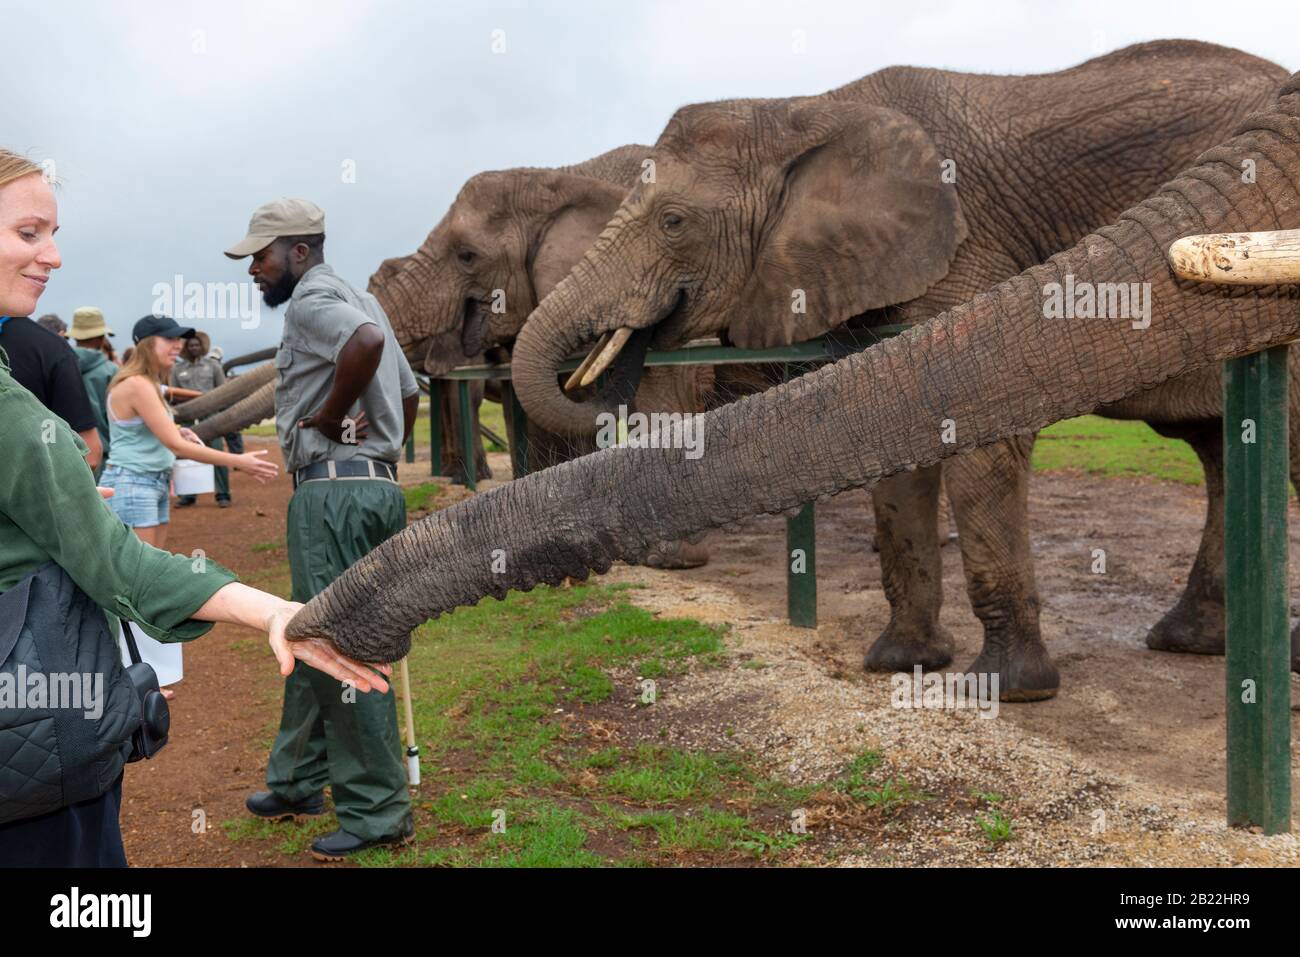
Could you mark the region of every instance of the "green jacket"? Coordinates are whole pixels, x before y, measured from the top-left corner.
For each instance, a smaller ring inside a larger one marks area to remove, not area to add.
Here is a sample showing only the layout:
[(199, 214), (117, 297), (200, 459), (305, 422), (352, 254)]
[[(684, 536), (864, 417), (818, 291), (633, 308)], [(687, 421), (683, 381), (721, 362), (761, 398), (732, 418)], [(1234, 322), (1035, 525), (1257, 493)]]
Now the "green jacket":
[(10, 376), (6, 365), (0, 362), (0, 452), (5, 466), (0, 469), (0, 593), (9, 589), (30, 572), (53, 559), (102, 610), (136, 621), (146, 633), (160, 641), (187, 641), (206, 633), (213, 625), (190, 617), (221, 587), (238, 579), (229, 571), (202, 554), (185, 558), (147, 545), (120, 521), (100, 496), (84, 459), (86, 444)]
[(97, 428), (103, 448), (103, 462), (108, 460), (110, 448), (110, 432), (106, 407), (108, 384), (119, 369), (100, 351), (73, 346), (78, 360), (80, 373), (96, 417)]

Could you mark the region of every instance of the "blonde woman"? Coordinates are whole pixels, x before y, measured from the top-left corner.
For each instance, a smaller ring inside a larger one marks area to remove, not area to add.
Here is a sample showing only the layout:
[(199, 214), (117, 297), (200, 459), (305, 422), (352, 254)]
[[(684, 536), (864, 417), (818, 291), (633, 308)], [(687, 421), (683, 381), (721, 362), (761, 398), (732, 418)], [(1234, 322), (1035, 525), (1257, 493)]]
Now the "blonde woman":
[(134, 353), (109, 384), (106, 410), (110, 428), (110, 456), (99, 483), (116, 491), (111, 504), (118, 516), (149, 544), (165, 548), (169, 518), (169, 483), (171, 470), (177, 457), (247, 471), (261, 483), (275, 477), (279, 466), (263, 459), (266, 449), (237, 455), (207, 447), (191, 430), (177, 428), (161, 392), (185, 340), (195, 332), (167, 317), (145, 316), (133, 328)]
[[(27, 641), (0, 644), (0, 671), (11, 676), (49, 669), (100, 676), (100, 693), (89, 710), (83, 701), (0, 708), (0, 752), (8, 756), (0, 783), (0, 866), (126, 866), (119, 821), (124, 754), (138, 721), (139, 701), (120, 664), (118, 647), (103, 609), (133, 620), (158, 641), (187, 641), (204, 634), (215, 620), (240, 624), (266, 631), (282, 675), (291, 674), (297, 659), (363, 691), (388, 689), (383, 677), (367, 666), (344, 657), (326, 640), (287, 641), (283, 630), (299, 605), (243, 585), (213, 560), (199, 565), (152, 547), (130, 532), (101, 499), (84, 458), (85, 444), (13, 379), (0, 364), (0, 628), (20, 628)], [(54, 194), (35, 163), (0, 149), (0, 316), (30, 316), (61, 258), (54, 240), (59, 218)], [(63, 666), (45, 662), (45, 651)]]

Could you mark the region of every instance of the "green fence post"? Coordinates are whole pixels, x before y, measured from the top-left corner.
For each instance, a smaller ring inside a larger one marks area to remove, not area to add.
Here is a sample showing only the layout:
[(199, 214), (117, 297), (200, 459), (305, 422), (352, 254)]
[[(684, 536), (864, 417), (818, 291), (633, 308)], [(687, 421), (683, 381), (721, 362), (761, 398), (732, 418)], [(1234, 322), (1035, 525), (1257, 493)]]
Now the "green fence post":
[[(816, 534), (815, 504), (810, 502), (803, 506), (797, 515), (787, 518), (786, 526), (787, 598), (788, 616), (791, 626), (814, 629), (817, 625)], [(784, 379), (788, 381), (799, 374), (792, 363), (784, 366)]]
[[(413, 422), (411, 434), (408, 437), (405, 446), (405, 462), (408, 464), (415, 462), (415, 425)], [(418, 423), (418, 404), (415, 418)]]
[(804, 505), (796, 516), (787, 518), (787, 544), (788, 616), (792, 626), (814, 629), (817, 625), (816, 535), (815, 504), (809, 503)]
[(431, 458), (431, 475), (437, 478), (441, 473), (442, 464), (441, 460), (443, 385), (441, 380), (432, 377), (429, 381), (430, 407), (430, 436)]
[(1257, 825), (1268, 835), (1290, 829), (1290, 719), (1288, 545), (1288, 380), (1286, 345), (1224, 363), (1224, 383), (1227, 735), (1227, 797), (1229, 826)]
[(476, 491), (476, 460), (473, 421), (473, 414), (470, 391), (470, 380), (459, 380), (457, 384), (459, 397), (460, 431), (466, 479), (466, 487), (471, 491)]
[(517, 479), (526, 475), (528, 471), (527, 463), (528, 459), (527, 417), (513, 389), (511, 380), (504, 379), (499, 383), (502, 393), (503, 407), (507, 413), (508, 433), (512, 471), (512, 477)]

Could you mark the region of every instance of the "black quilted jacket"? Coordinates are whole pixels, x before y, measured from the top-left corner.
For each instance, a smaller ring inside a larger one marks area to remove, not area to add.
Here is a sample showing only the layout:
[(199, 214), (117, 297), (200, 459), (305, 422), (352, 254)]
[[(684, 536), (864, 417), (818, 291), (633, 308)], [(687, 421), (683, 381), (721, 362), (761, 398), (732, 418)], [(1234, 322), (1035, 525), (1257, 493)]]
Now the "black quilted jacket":
[[(0, 824), (36, 816), (101, 795), (115, 782), (130, 751), (130, 737), (140, 721), (140, 703), (122, 668), (118, 644), (110, 634), (102, 610), (91, 601), (59, 566), (49, 562), (0, 595)], [(44, 706), (18, 706), (17, 683), (21, 675), (31, 690), (31, 675), (42, 674), (48, 689), (62, 683), (64, 695), (47, 694)], [(91, 676), (91, 687), (100, 689), (99, 700), (87, 700), (83, 693), (78, 707), (69, 707), (68, 684), (50, 676), (68, 676), (85, 688), (84, 676)]]

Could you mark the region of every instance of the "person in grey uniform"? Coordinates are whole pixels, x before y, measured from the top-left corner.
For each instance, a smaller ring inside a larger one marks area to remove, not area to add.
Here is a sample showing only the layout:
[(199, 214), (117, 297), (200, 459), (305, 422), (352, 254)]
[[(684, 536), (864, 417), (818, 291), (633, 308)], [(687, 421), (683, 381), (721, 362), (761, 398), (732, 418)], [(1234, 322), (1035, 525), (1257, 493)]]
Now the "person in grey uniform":
[[(225, 384), (226, 378), (220, 361), (208, 355), (210, 347), (210, 337), (204, 332), (196, 330), (194, 335), (185, 340), (182, 351), (171, 372), (169, 385), (204, 393), (208, 392)], [(222, 466), (214, 466), (215, 499), (219, 507), (228, 507), (232, 504), (229, 481), (229, 470)], [(225, 450), (227, 444), (221, 436), (216, 436), (206, 442), (207, 446), (220, 451)], [(197, 500), (197, 495), (180, 495), (176, 503), (178, 507), (193, 506)], [(235, 454), (242, 454), (242, 445), (238, 453), (232, 445), (229, 450)]]
[[(225, 252), (233, 260), (251, 256), (250, 272), (270, 307), (288, 302), (281, 345), (277, 353), (276, 424), (285, 464), (295, 486), (288, 510), (287, 535), (294, 601), (308, 601), (356, 561), (405, 526), (405, 501), (397, 480), (397, 458), (415, 421), (418, 385), (376, 298), (349, 285), (324, 262), (324, 213), (306, 200), (282, 198), (255, 211), (246, 238)], [(337, 860), (372, 846), (410, 841), (413, 831), (393, 693), (359, 695), (326, 674), (300, 664), (286, 681), (281, 723), (267, 767), (268, 791), (256, 792), (245, 802), (253, 815), (280, 820), (324, 812), (323, 786), (330, 784), (340, 829), (313, 841), (311, 852), (319, 860)]]

